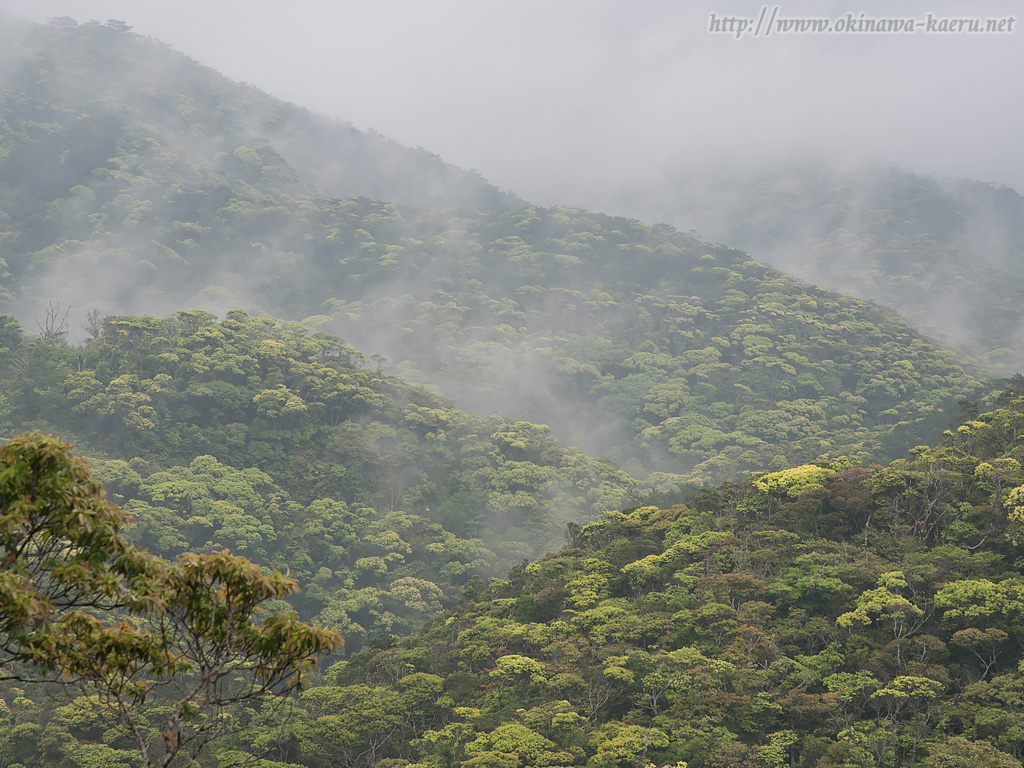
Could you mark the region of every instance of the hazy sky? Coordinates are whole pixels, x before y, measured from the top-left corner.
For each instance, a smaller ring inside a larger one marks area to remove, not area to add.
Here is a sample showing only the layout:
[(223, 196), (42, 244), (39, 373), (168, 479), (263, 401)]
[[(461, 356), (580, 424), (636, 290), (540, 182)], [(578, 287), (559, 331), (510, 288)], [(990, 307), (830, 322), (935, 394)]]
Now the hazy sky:
[(1015, 2), (783, 2), (766, 6), (781, 18), (883, 18), (998, 18), (1022, 15), (1012, 34), (796, 34), (753, 37), (709, 32), (710, 16), (759, 17), (763, 4), (737, 1), (603, 0), (290, 0), (0, 0), (0, 8), (35, 21), (63, 14), (83, 20), (117, 18), (235, 79), (255, 84), (270, 93), (436, 153), (456, 165), (478, 169), (491, 181), (538, 203), (586, 203), (588, 187), (643, 179), (673, 164), (713, 160), (745, 165), (813, 152), (842, 163), (867, 157), (925, 172), (965, 176), (1024, 188), (1024, 104), (1019, 96), (1024, 55), (1024, 10)]

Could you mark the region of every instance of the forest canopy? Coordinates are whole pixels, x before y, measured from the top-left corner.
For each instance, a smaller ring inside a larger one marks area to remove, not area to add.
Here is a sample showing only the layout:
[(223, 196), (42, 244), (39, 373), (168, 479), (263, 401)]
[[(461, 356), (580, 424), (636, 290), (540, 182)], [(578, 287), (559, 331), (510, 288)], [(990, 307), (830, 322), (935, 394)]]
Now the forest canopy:
[[(892, 309), (820, 289), (690, 232), (572, 208), (534, 206), (428, 154), (317, 116), (225, 78), (117, 21), (0, 24), (0, 435), (11, 437), (0, 449), (0, 768), (178, 768), (456, 768), (866, 768), (1020, 766), (1024, 754), (1024, 378), (985, 385)], [(803, 181), (753, 187), (729, 211), (754, 234), (812, 249), (824, 274), (885, 288), (876, 295), (921, 320), (934, 292), (991, 296), (991, 318), (972, 316), (976, 370), (1013, 361), (1015, 273), (985, 261), (968, 276), (956, 265), (972, 237), (999, 257), (1017, 248), (1019, 197), (969, 185), (952, 192), (896, 171), (875, 179), (861, 219), (850, 188), (805, 178), (817, 219), (804, 241), (780, 225)], [(918, 283), (904, 307), (897, 286)]]
[(133, 744), (145, 766), (170, 766), (179, 755), (193, 761), (208, 743), (230, 729), (225, 717), (227, 709), (300, 690), (314, 668), (318, 658), (342, 644), (341, 634), (308, 625), (285, 613), (261, 614), (264, 604), (296, 591), (296, 583), (279, 572), (264, 573), (258, 565), (225, 552), (182, 556), (171, 564), (131, 544), (120, 532), (131, 516), (106, 499), (102, 485), (93, 479), (85, 462), (71, 453), (71, 446), (39, 433), (16, 437), (0, 446), (0, 552), (4, 558), (0, 589), (0, 650), (5, 654), (2, 679), (28, 683), (47, 681), (77, 688), (114, 725), (118, 741)]
[(529, 206), (425, 155), (324, 120), (224, 78), (158, 44), (120, 28), (98, 25), (5, 27), (0, 95), (0, 240), (5, 244), (0, 284), (27, 328), (47, 310), (33, 298), (46, 295), (84, 315), (173, 314), (184, 306), (298, 320), (313, 330), (334, 332), (368, 356), (385, 355), (393, 373), (455, 399), (463, 410), (548, 425), (560, 441), (610, 459), (642, 482), (713, 484), (764, 468), (783, 469), (828, 455), (887, 461), (936, 438), (955, 415), (957, 400), (978, 398), (978, 382), (892, 311), (803, 284), (739, 252), (672, 229), (570, 208)]

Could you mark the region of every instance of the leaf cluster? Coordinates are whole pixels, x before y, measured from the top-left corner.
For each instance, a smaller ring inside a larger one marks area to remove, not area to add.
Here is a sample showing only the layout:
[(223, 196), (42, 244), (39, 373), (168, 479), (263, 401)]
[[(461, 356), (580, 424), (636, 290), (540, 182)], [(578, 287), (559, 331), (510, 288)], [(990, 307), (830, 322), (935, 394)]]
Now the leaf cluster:
[[(1024, 400), (1017, 399), (947, 434), (939, 445), (884, 467), (842, 462), (810, 483), (788, 485), (759, 477), (697, 493), (673, 508), (640, 507), (610, 514), (574, 530), (569, 548), (513, 570), (507, 579), (472, 584), (456, 612), (439, 617), (417, 636), (373, 644), (329, 670), (324, 685), (304, 695), (302, 721), (279, 743), (285, 760), (300, 765), (530, 765), (851, 766), (1015, 765), (1024, 749), (1020, 736), (1021, 637), (1024, 608), (1019, 551), (1005, 501), (1024, 476), (1020, 469)], [(419, 680), (429, 680), (432, 693), (413, 708), (402, 692)]]

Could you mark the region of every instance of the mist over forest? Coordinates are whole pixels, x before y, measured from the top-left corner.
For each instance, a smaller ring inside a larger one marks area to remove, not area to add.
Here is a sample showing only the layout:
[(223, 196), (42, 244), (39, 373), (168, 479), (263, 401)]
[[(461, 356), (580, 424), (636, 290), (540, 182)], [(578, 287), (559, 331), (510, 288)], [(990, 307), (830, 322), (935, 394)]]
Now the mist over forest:
[[(885, 38), (726, 39), (708, 31), (705, 13), (653, 4), (648, 19), (608, 6), (551, 8), (540, 25), (533, 5), (407, 10), (371, 62), (329, 65), (301, 12), (270, 38), (262, 5), (235, 21), (234, 45), (199, 57), (226, 19), (214, 8), (189, 37), (159, 13), (95, 1), (105, 20), (84, 19), (57, 0), (30, 9), (0, 1), (0, 552), (0, 766), (347, 768), (612, 768), (1022, 766), (1024, 435), (1024, 218), (1018, 153), (995, 165), (994, 121), (962, 123), (969, 103), (1010, 131), (1017, 118), (979, 74), (1017, 61), (1011, 38)], [(920, 67), (947, 73), (952, 51), (985, 53), (960, 73), (974, 85), (958, 111), (925, 136), (918, 121), (936, 114), (904, 105), (836, 130), (828, 110), (877, 110), (870, 79), (891, 72), (888, 98), (935, 93)], [(430, 136), (440, 113), (465, 124), (420, 147), (410, 117), (392, 132), (361, 128), (331, 101), (332, 82), (362, 116), (361, 87), (382, 103), (381, 126), (407, 110)], [(236, 79), (255, 41), (287, 73), (307, 50), (305, 85), (274, 87), (265, 67), (252, 64), (255, 86)], [(864, 64), (854, 84), (815, 99), (796, 95), (854, 63)], [(377, 11), (352, 9), (349, 56), (364, 52)], [(812, 59), (822, 68), (782, 90), (750, 72), (805, 70)], [(538, 53), (495, 63), (516, 30), (529, 31)]]
[(708, 169), (682, 167), (664, 172), (656, 181), (594, 194), (587, 204), (649, 221), (663, 221), (716, 242), (729, 243), (807, 282), (895, 308), (925, 334), (956, 351), (963, 362), (1000, 375), (1012, 375), (1021, 369), (1024, 327), (1015, 294), (1022, 244), (1022, 198), (1005, 183), (920, 175), (907, 169), (874, 165), (842, 168), (819, 160), (778, 166), (754, 172), (734, 168)]

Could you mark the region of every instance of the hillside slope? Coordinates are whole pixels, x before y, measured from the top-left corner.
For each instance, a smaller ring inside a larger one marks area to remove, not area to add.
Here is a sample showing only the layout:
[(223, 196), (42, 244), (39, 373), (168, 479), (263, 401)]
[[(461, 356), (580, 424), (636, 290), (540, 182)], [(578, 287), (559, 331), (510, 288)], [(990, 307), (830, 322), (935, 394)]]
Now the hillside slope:
[[(435, 387), (467, 409), (548, 424), (562, 439), (614, 460), (651, 483), (714, 482), (766, 466), (780, 468), (830, 454), (890, 459), (938, 434), (976, 385), (947, 353), (941, 352), (884, 309), (809, 287), (729, 249), (712, 247), (670, 229), (571, 209), (423, 210), (361, 197), (338, 201), (287, 161), (287, 146), (262, 129), (285, 107), (115, 26), (87, 25), (6, 33), (17, 43), (4, 48), (8, 86), (0, 106), (4, 140), (0, 176), (0, 230), (8, 260), (4, 288), (28, 328), (49, 300), (104, 314), (170, 314), (184, 307), (268, 314), (339, 333), (367, 354), (384, 353), (403, 377)], [(146, 75), (124, 83), (123, 70)], [(399, 167), (396, 184), (409, 175)]]
[(78, 346), (26, 339), (10, 316), (0, 317), (0, 428), (5, 434), (36, 429), (58, 433), (90, 458), (113, 499), (131, 509), (138, 520), (128, 535), (163, 557), (228, 548), (263, 565), (289, 571), (306, 587), (293, 603), (304, 615), (344, 631), (353, 650), (367, 634), (409, 630), (455, 600), (470, 577), (501, 575), (519, 561), (559, 545), (568, 521), (583, 522), (630, 501), (636, 483), (614, 466), (562, 445), (545, 426), (466, 414), (439, 397), (386, 374), (338, 339), (236, 312), (221, 321), (199, 310), (164, 319), (148, 316), (111, 318), (93, 328), (93, 338)]
[[(1020, 380), (990, 411), (947, 433), (939, 445), (887, 466), (862, 467), (848, 460), (811, 464), (698, 491), (670, 509), (644, 506), (606, 514), (586, 526), (570, 525), (565, 549), (513, 569), (507, 580), (471, 580), (460, 603), (413, 637), (377, 636), (353, 656), (330, 665), (319, 684), (302, 693), (294, 718), (222, 739), (208, 760), (225, 768), (249, 757), (263, 768), (403, 768), (577, 766), (588, 768), (1019, 768), (1024, 745), (1020, 694), (1024, 691), (1024, 577), (1024, 399)], [(59, 705), (1, 687), (14, 703), (0, 714), (9, 729), (3, 746), (25, 764), (80, 767), (79, 755), (104, 756), (106, 765), (130, 765), (131, 742), (118, 729), (105, 727), (101, 704), (83, 696)], [(256, 710), (237, 708), (231, 715), (237, 725), (259, 722)], [(415, 580), (406, 578), (390, 590), (409, 601)], [(194, 469), (199, 476), (209, 473), (211, 460)]]
[[(279, 743), (283, 760), (318, 767), (327, 751), (358, 767), (368, 746), (375, 756), (425, 765), (675, 766), (714, 767), (966, 766), (1016, 768), (1024, 751), (1020, 707), (1024, 582), (1020, 569), (1024, 528), (1023, 401), (1009, 396), (994, 410), (946, 435), (941, 445), (885, 467), (822, 462), (704, 491), (669, 509), (643, 507), (612, 514), (573, 532), (568, 548), (512, 572), (508, 580), (470, 591), (456, 613), (438, 619), (417, 637), (383, 641), (327, 672), (327, 685), (303, 696), (308, 721)], [(347, 724), (343, 735), (331, 727), (339, 718)]]
[(759, 171), (671, 171), (646, 186), (606, 193), (596, 189), (587, 203), (651, 221), (668, 221), (683, 229), (744, 249), (765, 262), (815, 284), (893, 307), (915, 326), (941, 341), (976, 368), (1007, 376), (1024, 369), (1024, 314), (1018, 301), (1024, 282), (1024, 199), (1012, 189), (997, 184), (955, 179), (938, 180), (905, 170), (876, 167), (841, 170), (824, 164), (796, 163)]
[(186, 180), (194, 179), (195, 166), (217, 165), (217, 155), (254, 143), (259, 147), (269, 145), (308, 182), (334, 198), (362, 196), (422, 207), (490, 208), (521, 204), (516, 198), (487, 184), (478, 174), (451, 166), (424, 150), (407, 148), (378, 134), (365, 132), (274, 98), (253, 87), (236, 83), (151, 38), (144, 38), (113, 22), (76, 25), (71, 19), (59, 19), (48, 25), (26, 24), (5, 16), (0, 27), (0, 92), (4, 92), (4, 183), (25, 212), (58, 196), (52, 193), (88, 183), (91, 172), (116, 155), (119, 147), (169, 143), (164, 152), (179, 154), (172, 167), (146, 164), (159, 158), (142, 152), (132, 175), (180, 170)]

